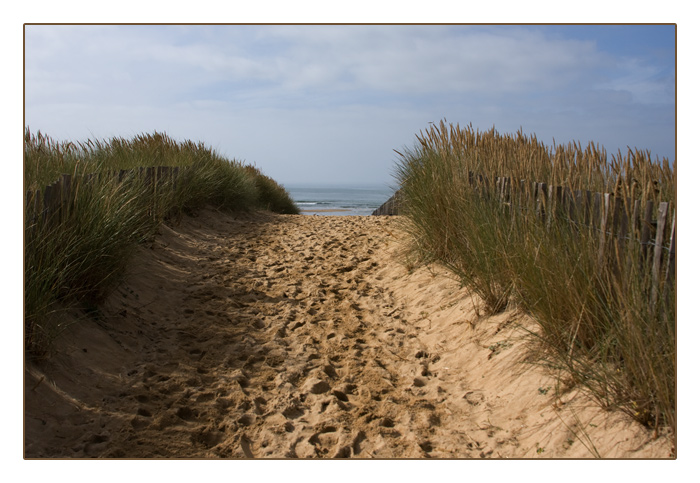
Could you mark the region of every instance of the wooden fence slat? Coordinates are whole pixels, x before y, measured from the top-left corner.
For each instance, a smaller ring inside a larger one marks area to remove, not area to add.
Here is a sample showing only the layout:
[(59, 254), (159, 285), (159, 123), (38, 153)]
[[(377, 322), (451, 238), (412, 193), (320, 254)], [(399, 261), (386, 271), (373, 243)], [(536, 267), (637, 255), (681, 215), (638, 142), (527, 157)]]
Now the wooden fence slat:
[(602, 207), (602, 193), (592, 193), (592, 201), (590, 225), (591, 227), (595, 228), (596, 224), (600, 222)]
[(544, 183), (537, 183), (537, 189), (538, 211), (540, 215), (543, 224), (546, 220), (549, 202), (548, 197), (548, 193), (549, 191), (547, 185)]
[(62, 174), (61, 179), (61, 220), (66, 219), (72, 209), (73, 205), (72, 198), (73, 193), (72, 188), (72, 176), (69, 174)]
[(489, 178), (485, 176), (479, 175), (479, 179), (480, 183), (482, 196), (486, 199), (490, 199), (491, 195), (491, 191), (489, 183), (490, 182)]
[(615, 249), (615, 260), (618, 267), (622, 266), (622, 259), (624, 255), (624, 244), (627, 233), (627, 226), (628, 224), (624, 201), (621, 197), (613, 197), (613, 218), (611, 234), (612, 233), (611, 238), (616, 240)]
[(641, 200), (635, 200), (633, 205), (632, 218), (630, 222), (630, 232), (633, 240), (640, 240), (640, 232), (641, 224), (639, 219), (640, 215), (641, 207)]
[(642, 227), (641, 238), (640, 242), (642, 246), (642, 256), (644, 260), (648, 257), (649, 247), (649, 242), (651, 234), (651, 231), (653, 227), (652, 222), (653, 211), (654, 201), (647, 201), (645, 208), (644, 214), (644, 218), (642, 222)]
[(622, 202), (622, 209), (620, 215), (619, 225), (618, 232), (618, 239), (620, 243), (624, 243), (629, 233), (629, 226), (630, 222), (627, 209), (631, 204), (631, 200), (628, 198), (626, 203)]
[(628, 220), (627, 225), (628, 241), (626, 249), (627, 249), (627, 258), (625, 266), (626, 270), (626, 273), (629, 273), (635, 260), (634, 254), (639, 242), (639, 230), (640, 226), (639, 219), (639, 215), (641, 204), (641, 200), (635, 200), (633, 205), (631, 218)]
[(557, 210), (557, 213), (562, 213), (564, 210), (564, 191), (562, 186), (556, 186), (554, 191), (555, 193), (555, 197), (556, 199), (554, 208)]
[(57, 210), (58, 205), (60, 201), (58, 188), (59, 186), (58, 181), (57, 181), (45, 187), (44, 194), (44, 205), (43, 216), (44, 220), (52, 223), (55, 221), (55, 217)]
[(613, 217), (612, 222), (612, 233), (614, 238), (620, 226), (621, 222), (621, 217), (623, 209), (623, 200), (619, 197), (612, 195), (611, 198), (612, 213)]
[(668, 202), (660, 202), (657, 214), (657, 228), (655, 240), (652, 269), (652, 277), (651, 306), (653, 311), (658, 299), (658, 293), (660, 278), (660, 274), (662, 262), (664, 234), (668, 209)]
[(573, 195), (574, 199), (574, 209), (576, 213), (576, 218), (579, 223), (586, 224), (586, 215), (587, 205), (586, 201), (585, 192), (581, 190), (576, 190)]
[(548, 211), (547, 226), (551, 226), (551, 223), (558, 218), (561, 213), (562, 215), (564, 211), (563, 202), (563, 186), (552, 186), (548, 186), (548, 197), (550, 204)]
[(154, 167), (148, 167), (144, 169), (145, 173), (145, 184), (150, 188), (154, 186), (155, 184), (155, 171)]
[(554, 212), (556, 201), (555, 197), (556, 195), (554, 186), (541, 183), (546, 187), (546, 191), (547, 195), (546, 199), (549, 204), (545, 205), (546, 213), (546, 225), (548, 229), (551, 225), (552, 219), (554, 215)]
[(583, 213), (583, 224), (586, 226), (590, 226), (592, 223), (592, 213), (593, 195), (591, 191), (587, 190), (583, 192), (583, 206), (584, 204)]
[(160, 166), (156, 168), (156, 180), (159, 185), (166, 185), (169, 183), (171, 176), (171, 168), (166, 166)]
[(577, 224), (580, 218), (581, 200), (581, 194), (580, 190), (576, 192), (572, 192), (569, 187), (565, 187), (564, 192), (565, 202), (570, 220)]
[(665, 278), (666, 286), (665, 284), (666, 303), (667, 305), (672, 302), (669, 300), (671, 284), (675, 281), (676, 265), (676, 218), (677, 210), (674, 210), (671, 228), (670, 244), (667, 269)]
[(501, 195), (501, 200), (505, 203), (511, 203), (511, 177), (506, 177), (502, 178)]
[(605, 256), (607, 241), (607, 231), (611, 200), (610, 201), (611, 196), (608, 192), (602, 195), (602, 200), (600, 224), (600, 235), (598, 259), (598, 264), (602, 266)]
[(674, 210), (672, 221), (669, 248), (669, 258), (668, 262), (666, 280), (669, 281), (670, 279), (675, 277), (675, 273), (676, 251), (676, 218), (677, 210)]

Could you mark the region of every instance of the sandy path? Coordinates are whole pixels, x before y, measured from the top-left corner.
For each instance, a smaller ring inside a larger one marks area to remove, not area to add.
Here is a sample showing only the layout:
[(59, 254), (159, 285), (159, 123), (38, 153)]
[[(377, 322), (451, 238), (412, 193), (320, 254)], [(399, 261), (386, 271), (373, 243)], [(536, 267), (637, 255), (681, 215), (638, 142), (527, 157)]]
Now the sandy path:
[(141, 249), (124, 283), (93, 318), (76, 322), (58, 343), (56, 354), (49, 364), (28, 366), (25, 376), (25, 457), (275, 457), (469, 458), (488, 457), (589, 457), (597, 451), (606, 457), (667, 457), (673, 448), (666, 438), (652, 440), (650, 433), (618, 414), (604, 413), (574, 391), (556, 388), (552, 378), (533, 367), (520, 364), (524, 351), (517, 325), (524, 320), (511, 311), (489, 320), (478, 319), (472, 299), (444, 271), (423, 269), (408, 273), (398, 254), (396, 219), (381, 217), (245, 216), (236, 218), (207, 210), (173, 228), (165, 227), (151, 249)]

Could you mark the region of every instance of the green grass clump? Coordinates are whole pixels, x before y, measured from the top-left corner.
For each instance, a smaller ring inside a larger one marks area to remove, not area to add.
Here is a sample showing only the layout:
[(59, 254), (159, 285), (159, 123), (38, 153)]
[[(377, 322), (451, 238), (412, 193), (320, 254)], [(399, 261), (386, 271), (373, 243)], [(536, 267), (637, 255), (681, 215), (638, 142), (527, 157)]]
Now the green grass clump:
[[(536, 350), (546, 365), (568, 374), (571, 381), (590, 390), (603, 406), (620, 408), (644, 423), (655, 428), (675, 426), (676, 335), (675, 330), (675, 276), (654, 281), (646, 261), (649, 257), (639, 239), (640, 227), (632, 227), (624, 240), (609, 240), (602, 257), (599, 224), (572, 223), (567, 205), (550, 197), (538, 205), (533, 194), (533, 181), (574, 191), (613, 193), (623, 203), (622, 209), (631, 220), (635, 201), (676, 202), (676, 168), (665, 159), (652, 161), (648, 152), (634, 150), (608, 158), (606, 151), (593, 143), (582, 149), (581, 144), (547, 147), (533, 136), (499, 134), (495, 129), (484, 132), (441, 123), (420, 134), (414, 147), (399, 153), (395, 176), (401, 188), (405, 228), (413, 242), (413, 252), (422, 260), (441, 263), (456, 273), (465, 285), (480, 296), (488, 313), (502, 311), (509, 303), (532, 315), (538, 324)], [(498, 177), (510, 177), (508, 189), (500, 191), (495, 182)], [(573, 213), (579, 221), (591, 215), (591, 210)], [(674, 268), (663, 264), (662, 273)]]
[(251, 178), (253, 179), (257, 196), (256, 203), (260, 206), (267, 210), (283, 214), (299, 214), (299, 210), (287, 191), (275, 181), (271, 178), (263, 174), (258, 168), (251, 166), (246, 166), (245, 168)]
[[(299, 211), (284, 188), (255, 168), (222, 157), (209, 147), (189, 141), (177, 142), (161, 133), (139, 135), (130, 140), (115, 138), (106, 141), (58, 142), (38, 132), (34, 134), (25, 129), (24, 188), (29, 194), (24, 215), (25, 265), (25, 346), (30, 357), (45, 357), (51, 341), (62, 328), (61, 313), (71, 307), (92, 307), (99, 303), (121, 279), (130, 255), (139, 244), (152, 238), (163, 221), (208, 205), (223, 210), (234, 211), (259, 209), (295, 214)], [(71, 175), (70, 196), (64, 197), (62, 212), (50, 216), (43, 211), (43, 189), (64, 174)], [(149, 167), (178, 168), (178, 176), (160, 176), (157, 181), (147, 182)]]

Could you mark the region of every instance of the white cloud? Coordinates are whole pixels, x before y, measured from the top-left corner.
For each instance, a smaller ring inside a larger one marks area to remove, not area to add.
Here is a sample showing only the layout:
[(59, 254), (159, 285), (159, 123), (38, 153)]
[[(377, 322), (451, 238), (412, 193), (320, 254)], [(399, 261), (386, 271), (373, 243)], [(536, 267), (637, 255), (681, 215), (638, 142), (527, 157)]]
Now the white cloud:
[(432, 93), (436, 91), (466, 93), (484, 90), (511, 92), (534, 88), (543, 89), (562, 84), (581, 77), (584, 71), (600, 60), (592, 42), (570, 41), (549, 42), (541, 33), (515, 27), (498, 31), (491, 27), (399, 26), (350, 26), (344, 27), (314, 26), (310, 27), (278, 27), (261, 30), (256, 38), (289, 43), (290, 47), (280, 53), (285, 57), (278, 59), (278, 78), (295, 88), (339, 86), (358, 89), (363, 88), (414, 94)]
[(619, 60), (618, 64), (615, 69), (616, 76), (599, 86), (602, 89), (609, 89), (629, 93), (633, 101), (646, 104), (673, 104), (675, 94), (675, 78), (671, 75), (664, 74), (661, 68), (644, 62), (640, 59), (634, 58), (624, 58)]

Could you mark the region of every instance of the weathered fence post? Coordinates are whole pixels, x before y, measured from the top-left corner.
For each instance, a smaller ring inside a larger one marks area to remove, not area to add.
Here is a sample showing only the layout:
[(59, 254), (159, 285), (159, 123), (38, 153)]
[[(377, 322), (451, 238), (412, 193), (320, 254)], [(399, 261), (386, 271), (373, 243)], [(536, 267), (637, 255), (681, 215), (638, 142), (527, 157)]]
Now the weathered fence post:
[(627, 227), (628, 223), (624, 200), (619, 197), (613, 197), (613, 217), (611, 235), (611, 239), (616, 240), (615, 249), (615, 269), (618, 270), (622, 267), (622, 259), (624, 255), (624, 243), (627, 232)]
[(608, 221), (610, 209), (610, 198), (611, 196), (608, 192), (602, 195), (601, 217), (600, 222), (600, 235), (598, 259), (599, 266), (603, 264), (605, 256), (607, 241), (607, 235)]
[(529, 194), (526, 188), (526, 180), (521, 179), (519, 183), (519, 190), (517, 202), (518, 206), (517, 207), (518, 212), (521, 213), (524, 207), (529, 207), (528, 198)]
[(57, 181), (45, 187), (44, 192), (44, 200), (43, 218), (46, 223), (55, 224), (60, 204), (60, 189), (59, 182)]
[(537, 210), (543, 223), (546, 221), (547, 214), (549, 202), (548, 201), (548, 191), (546, 183), (536, 183), (537, 195)]
[(668, 210), (668, 202), (660, 202), (657, 214), (657, 226), (654, 251), (653, 257), (652, 272), (651, 310), (654, 311), (658, 298), (658, 293), (662, 261), (664, 234), (665, 227)]
[(180, 183), (179, 177), (180, 173), (180, 168), (178, 167), (174, 167), (172, 171), (173, 179), (173, 189), (176, 190)]
[(584, 212), (583, 219), (584, 225), (589, 226), (593, 224), (592, 206), (593, 202), (593, 193), (587, 189), (583, 194), (584, 206)]
[(671, 227), (671, 231), (668, 262), (665, 280), (665, 299), (667, 306), (671, 304), (670, 297), (671, 284), (675, 283), (676, 259), (676, 216), (677, 210), (674, 210), (673, 219)]
[(72, 176), (69, 174), (62, 174), (60, 182), (61, 184), (61, 220), (62, 222), (66, 220), (73, 208)]
[(642, 227), (641, 240), (640, 240), (642, 247), (642, 259), (640, 263), (644, 263), (648, 256), (650, 235), (653, 226), (652, 221), (654, 201), (647, 201), (644, 214), (644, 218), (642, 222)]

